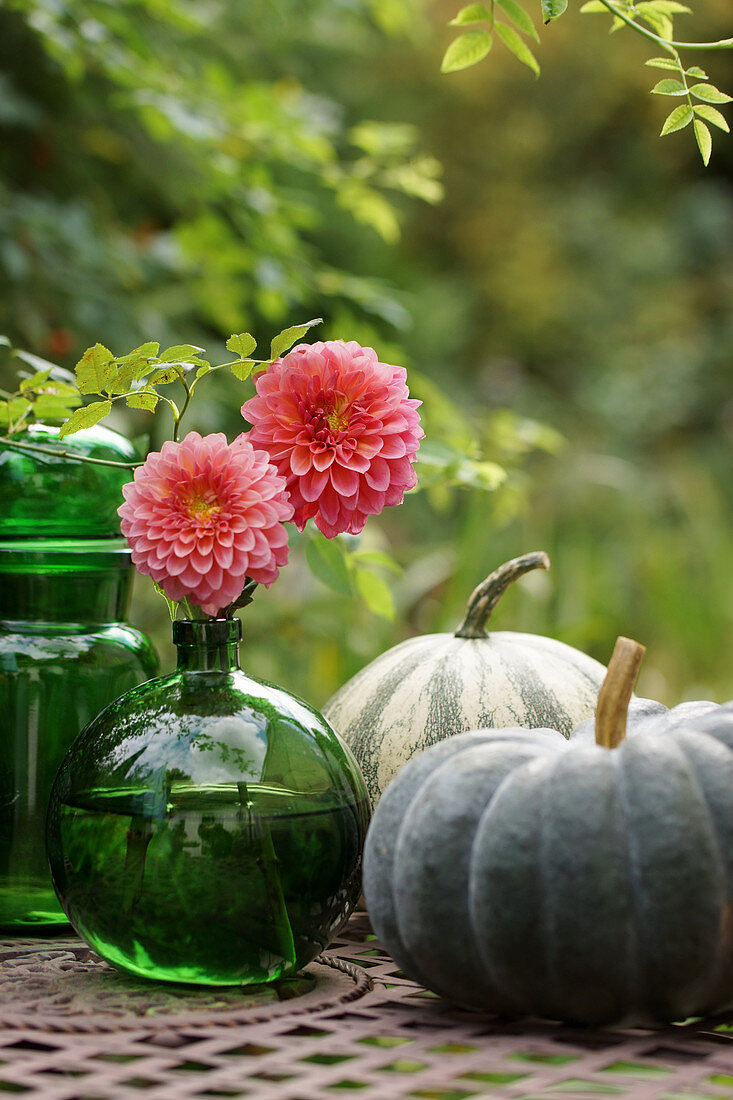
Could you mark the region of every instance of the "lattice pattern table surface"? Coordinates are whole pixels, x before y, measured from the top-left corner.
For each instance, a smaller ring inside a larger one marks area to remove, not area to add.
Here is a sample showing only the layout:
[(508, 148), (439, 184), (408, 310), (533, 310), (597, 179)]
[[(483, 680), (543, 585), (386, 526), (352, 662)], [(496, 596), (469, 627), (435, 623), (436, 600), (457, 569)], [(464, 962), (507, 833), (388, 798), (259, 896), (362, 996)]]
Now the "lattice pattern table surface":
[[(149, 992), (161, 988), (140, 982), (134, 988), (115, 985), (118, 976), (99, 972), (112, 996), (109, 1009), (95, 1015), (78, 1015), (73, 997), (64, 995), (63, 972), (73, 981), (83, 950), (77, 943), (61, 976), (53, 1017), (47, 1017), (41, 1001), (5, 999), (0, 1007), (0, 1091), (25, 1096), (28, 1100), (203, 1100), (212, 1097), (248, 1097), (263, 1100), (337, 1100), (337, 1097), (532, 1100), (537, 1097), (659, 1097), (660, 1099), (733, 1098), (733, 1016), (660, 1029), (580, 1030), (538, 1021), (505, 1022), (453, 1008), (402, 975), (374, 938), (363, 914), (353, 918), (343, 936), (331, 946), (327, 960), (336, 965), (317, 964), (305, 980), (267, 1003), (237, 1005), (236, 994), (202, 993), (194, 1005), (184, 999), (179, 1007)], [(85, 973), (105, 965), (87, 958)], [(52, 955), (59, 945), (44, 941)]]

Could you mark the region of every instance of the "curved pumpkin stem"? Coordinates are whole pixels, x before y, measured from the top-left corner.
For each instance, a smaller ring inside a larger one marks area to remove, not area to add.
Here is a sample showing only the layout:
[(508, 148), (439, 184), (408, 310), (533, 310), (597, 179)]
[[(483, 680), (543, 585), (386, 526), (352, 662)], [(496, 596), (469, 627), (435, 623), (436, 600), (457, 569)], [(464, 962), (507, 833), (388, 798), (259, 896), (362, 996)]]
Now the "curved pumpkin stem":
[(629, 703), (646, 649), (643, 645), (631, 639), (619, 637), (616, 642), (604, 681), (600, 689), (596, 709), (596, 725), (595, 730), (596, 742), (599, 746), (613, 749), (625, 739), (627, 715)]
[(481, 639), (487, 637), (486, 625), (494, 608), (508, 587), (522, 575), (537, 568), (548, 570), (551, 562), (545, 551), (529, 553), (506, 562), (493, 572), (488, 578), (475, 588), (468, 602), (465, 617), (455, 633), (455, 637), (467, 639)]

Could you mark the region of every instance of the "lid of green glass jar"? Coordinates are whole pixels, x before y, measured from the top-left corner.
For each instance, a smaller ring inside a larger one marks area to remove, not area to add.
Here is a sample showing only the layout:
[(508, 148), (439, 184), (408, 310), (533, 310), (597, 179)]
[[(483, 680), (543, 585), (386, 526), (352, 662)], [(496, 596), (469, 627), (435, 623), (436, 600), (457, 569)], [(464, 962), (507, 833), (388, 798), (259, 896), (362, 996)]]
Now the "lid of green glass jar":
[[(117, 509), (123, 501), (122, 486), (133, 478), (132, 469), (77, 461), (64, 455), (25, 451), (0, 443), (0, 539), (88, 539), (120, 537), (120, 522)], [(15, 437), (18, 441), (51, 450), (69, 452), (123, 463), (138, 461), (138, 456), (129, 441), (119, 434), (99, 425), (79, 432), (60, 440), (58, 427), (36, 423)]]

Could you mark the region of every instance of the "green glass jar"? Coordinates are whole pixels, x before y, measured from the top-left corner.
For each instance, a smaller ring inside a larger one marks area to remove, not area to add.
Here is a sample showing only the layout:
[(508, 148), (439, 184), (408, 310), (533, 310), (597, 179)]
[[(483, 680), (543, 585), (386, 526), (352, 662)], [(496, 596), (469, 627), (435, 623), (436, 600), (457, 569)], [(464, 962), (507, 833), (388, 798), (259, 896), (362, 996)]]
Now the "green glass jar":
[(62, 441), (57, 426), (34, 424), (12, 438), (18, 443), (35, 449), (27, 450), (0, 443), (0, 539), (69, 539), (120, 538), (120, 525), (117, 509), (122, 502), (121, 486), (132, 479), (133, 471), (128, 468), (74, 460), (58, 452), (109, 462), (126, 463), (135, 462), (137, 455), (131, 443), (121, 435), (100, 425), (73, 434)]
[(361, 853), (369, 814), (364, 780), (349, 750), (314, 709), (283, 690), (248, 677), (238, 666), (239, 619), (173, 623), (179, 663), (175, 672), (138, 687), (106, 708), (82, 733), (63, 762), (53, 789), (48, 816), (48, 847), (54, 885), (75, 930), (107, 961), (136, 975), (172, 981), (225, 985), (258, 983), (287, 976), (314, 959), (349, 916), (359, 895)]
[[(125, 623), (133, 574), (129, 548), (120, 537), (116, 509), (122, 499), (120, 486), (132, 476), (128, 469), (75, 463), (60, 456), (11, 450), (0, 444), (0, 706), (4, 731), (0, 746), (0, 932), (7, 934), (46, 934), (69, 925), (54, 893), (45, 855), (45, 814), (52, 783), (60, 762), (81, 728), (114, 698), (155, 674), (158, 663), (148, 639)], [(121, 462), (134, 456), (126, 440), (99, 427), (72, 437), (62, 446)], [(60, 447), (57, 429), (38, 425), (18, 438), (46, 448)]]

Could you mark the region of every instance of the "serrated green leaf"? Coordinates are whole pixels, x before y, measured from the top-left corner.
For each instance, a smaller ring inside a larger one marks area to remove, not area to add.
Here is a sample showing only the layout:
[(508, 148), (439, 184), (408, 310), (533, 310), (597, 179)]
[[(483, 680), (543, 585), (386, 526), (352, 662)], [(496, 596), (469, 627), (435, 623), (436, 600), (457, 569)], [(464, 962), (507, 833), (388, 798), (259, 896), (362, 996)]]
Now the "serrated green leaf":
[(690, 88), (690, 92), (697, 98), (705, 102), (714, 104), (732, 102), (732, 97), (721, 91), (712, 84), (704, 83), (699, 83), (694, 85)]
[(542, 0), (542, 10), (543, 22), (546, 24), (560, 17), (566, 11), (568, 4), (568, 0)]
[(671, 58), (653, 58), (646, 61), (644, 65), (651, 67), (679, 72), (680, 66)]
[(134, 409), (142, 409), (151, 412), (155, 410), (159, 400), (159, 395), (149, 391), (144, 390), (137, 393), (129, 394), (125, 399), (127, 406)]
[(142, 378), (152, 370), (156, 363), (160, 344), (152, 341), (142, 345), (126, 355), (117, 359), (118, 367), (118, 375), (114, 387), (110, 391), (116, 394), (121, 394), (130, 389), (133, 382)]
[(185, 363), (197, 361), (199, 357), (205, 353), (205, 349), (200, 347), (188, 344), (183, 344), (170, 347), (159, 356), (162, 363)]
[(694, 77), (704, 81), (708, 80), (707, 74), (704, 70), (697, 66), (693, 66), (686, 70), (686, 75)]
[(640, 18), (660, 37), (666, 40), (671, 40), (673, 36), (673, 23), (667, 16), (652, 7), (643, 12), (639, 12)]
[(86, 350), (83, 356), (76, 366), (75, 373), (80, 392), (84, 394), (101, 394), (114, 385), (118, 375), (118, 368), (110, 351), (102, 345), (98, 343)]
[(675, 0), (642, 0), (635, 5), (637, 11), (653, 10), (669, 16), (685, 13), (692, 14), (692, 9), (686, 5)]
[(247, 332), (239, 334), (234, 334), (229, 337), (226, 342), (226, 348), (234, 354), (239, 356), (243, 359), (248, 358), (257, 347), (257, 342), (253, 336)]
[(473, 3), (461, 9), (448, 25), (453, 26), (461, 26), (468, 25), (480, 22), (491, 21), (491, 17), (490, 13), (483, 3)]
[(355, 579), (358, 592), (370, 610), (381, 617), (392, 621), (395, 617), (395, 607), (391, 590), (382, 577), (368, 570), (357, 569)]
[(19, 387), (19, 391), (24, 394), (30, 391), (35, 391), (38, 386), (49, 379), (52, 367), (46, 370), (35, 372), (37, 373), (27, 379), (22, 380)]
[(31, 404), (26, 398), (20, 397), (15, 397), (8, 401), (4, 399), (0, 402), (0, 424), (7, 425), (14, 423), (26, 412), (30, 409)]
[(709, 162), (712, 150), (712, 138), (710, 132), (705, 123), (695, 119), (694, 124), (694, 131), (703, 162), (706, 167)]
[(669, 96), (675, 96), (686, 95), (686, 88), (680, 81), (668, 78), (660, 81), (651, 89), (651, 93), (654, 94)]
[(682, 104), (675, 108), (668, 116), (660, 132), (661, 137), (686, 127), (693, 120), (693, 114), (689, 104)]
[(514, 29), (503, 23), (496, 23), (495, 28), (496, 32), (506, 46), (517, 59), (528, 67), (539, 77), (540, 66), (529, 48), (524, 41)]
[(585, 14), (594, 13), (610, 14), (609, 9), (599, 0), (588, 0), (580, 7), (580, 12)]
[(67, 396), (51, 394), (40, 394), (33, 404), (33, 412), (38, 419), (47, 421), (64, 420), (68, 419), (72, 413), (74, 408), (80, 404), (79, 398), (73, 399)]
[(173, 382), (181, 378), (182, 372), (182, 366), (176, 365), (156, 370), (150, 377), (149, 381), (151, 385), (166, 384)]
[(61, 426), (59, 434), (62, 439), (80, 430), (91, 427), (97, 423), (110, 413), (112, 406), (111, 400), (93, 402), (77, 409), (67, 421)]
[(250, 376), (255, 365), (255, 361), (251, 360), (244, 360), (230, 364), (230, 371), (235, 377), (241, 381), (246, 381)]
[(110, 392), (116, 395), (126, 393), (131, 387), (133, 382), (139, 377), (139, 373), (141, 366), (141, 361), (130, 360), (119, 367), (118, 374), (114, 384), (110, 389)]
[(211, 364), (207, 363), (198, 368), (196, 372), (196, 379), (200, 378), (211, 372), (213, 368), (212, 368)]
[(352, 595), (351, 579), (346, 556), (346, 547), (339, 538), (327, 539), (321, 534), (310, 539), (306, 545), (306, 560), (313, 574), (326, 585), (336, 591), (346, 595)]
[(130, 360), (148, 359), (157, 358), (160, 348), (160, 343), (153, 341), (148, 341), (125, 355), (126, 356), (118, 357), (118, 363), (122, 364)]
[(695, 105), (694, 110), (696, 115), (726, 132), (730, 133), (730, 128), (727, 121), (720, 111), (713, 107), (708, 105)]
[(60, 380), (52, 377), (49, 381), (41, 385), (38, 389), (39, 394), (50, 395), (57, 397), (62, 397), (77, 404), (81, 403), (79, 392), (75, 384)]
[(483, 59), (490, 51), (492, 44), (492, 35), (485, 31), (469, 31), (453, 41), (448, 47), (444, 55), (441, 65), (441, 72), (445, 74), (463, 70), (474, 65)]
[(322, 318), (316, 318), (309, 321), (304, 324), (292, 326), (282, 331), (274, 337), (271, 343), (270, 355), (272, 359), (276, 359), (282, 356), (286, 352), (306, 334), (312, 327), (322, 323)]
[(522, 32), (532, 37), (535, 41), (539, 42), (539, 37), (535, 28), (533, 21), (523, 7), (514, 0), (495, 0), (506, 14)]

